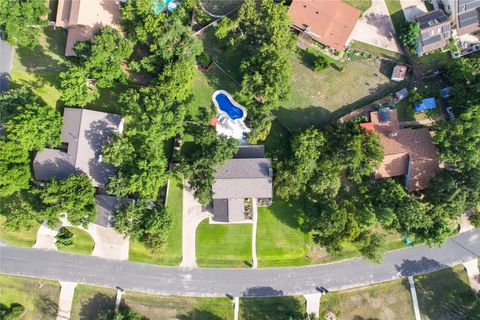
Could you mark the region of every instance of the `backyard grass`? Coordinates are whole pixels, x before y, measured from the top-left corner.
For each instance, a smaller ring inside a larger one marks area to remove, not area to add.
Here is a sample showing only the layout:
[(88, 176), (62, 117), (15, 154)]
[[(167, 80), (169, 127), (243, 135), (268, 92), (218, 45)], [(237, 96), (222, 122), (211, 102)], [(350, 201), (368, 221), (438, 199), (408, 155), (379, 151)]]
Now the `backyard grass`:
[(465, 300), (472, 291), (469, 283), (467, 274), (462, 265), (461, 265), (425, 275), (415, 277), (415, 282), (418, 300), (422, 319), (442, 320), (461, 318), (467, 319), (469, 317), (459, 317), (459, 311), (463, 309), (469, 309), (461, 307), (467, 302)]
[(384, 48), (378, 47), (364, 42), (352, 40), (349, 46), (350, 49), (356, 49), (370, 53), (376, 56), (383, 57), (395, 60), (402, 63), (406, 63), (406, 59), (404, 55), (393, 51), (388, 50)]
[(401, 0), (385, 0), (386, 5), (390, 15), (395, 29), (397, 34), (401, 33), (400, 32), (400, 29), (402, 25), (406, 20), (400, 1)]
[(334, 313), (337, 319), (385, 319), (394, 320), (415, 319), (414, 314), (412, 300), (409, 289), (407, 280), (396, 280), (370, 286), (336, 292), (331, 292), (321, 297), (320, 310), (323, 316), (330, 312)]
[(342, 0), (346, 3), (356, 8), (362, 12), (362, 14), (372, 6), (372, 0)]
[[(121, 309), (131, 309), (143, 316), (149, 319), (170, 320), (176, 319), (189, 320), (207, 320), (224, 319), (228, 320), (233, 319), (233, 306), (231, 301), (227, 298), (197, 298), (170, 296), (164, 296), (147, 294), (131, 291), (126, 291), (123, 296), (121, 305)], [(78, 285), (75, 290), (72, 309), (71, 320), (103, 319), (103, 317), (114, 310), (116, 293), (114, 289), (99, 287), (82, 285)]]
[(61, 72), (67, 69), (67, 61), (64, 55), (66, 40), (66, 35), (62, 28), (55, 30), (50, 27), (45, 27), (40, 38), (40, 45), (34, 49), (22, 48), (17, 48), (15, 54), (11, 71), (12, 87), (23, 86), (30, 88), (36, 94), (48, 105), (52, 107), (56, 107), (61, 94), (59, 90), (59, 85), (60, 81), (58, 75)]
[(294, 265), (304, 265), (309, 263), (308, 255), (311, 240), (309, 234), (302, 231), (298, 219), (300, 215), (297, 211), (302, 207), (299, 201), (288, 203), (276, 198), (271, 207), (258, 207), (257, 249), (258, 261), (260, 267)]
[(240, 299), (240, 310), (239, 319), (244, 320), (277, 320), (300, 319), (304, 319), (303, 315), (305, 314), (305, 299), (301, 296), (287, 296), (283, 297), (259, 298), (244, 298)]
[(196, 250), (197, 264), (202, 267), (247, 267), (251, 265), (252, 259), (251, 251), (252, 249), (252, 224), (209, 224), (208, 218), (202, 221), (197, 228), (196, 241)]
[(305, 59), (305, 55), (301, 53), (292, 53), (291, 60), (293, 73), (291, 85), (291, 98), (287, 101), (282, 103), (277, 114), (280, 121), (290, 129), (324, 125), (355, 109), (366, 105), (397, 90), (402, 85), (389, 80), (394, 64), (389, 62), (362, 58), (356, 58), (344, 63), (344, 72), (334, 67), (330, 67), (321, 72), (314, 72)]
[(19, 230), (15, 230), (5, 227), (4, 223), (6, 219), (4, 216), (0, 215), (0, 239), (5, 242), (12, 245), (26, 247), (31, 247), (35, 244), (38, 230), (41, 224), (35, 223), (33, 227), (27, 230), (23, 229)]
[(182, 236), (183, 192), (183, 178), (173, 174), (170, 181), (169, 191), (167, 197), (167, 207), (172, 211), (173, 217), (172, 227), (168, 237), (167, 244), (163, 251), (157, 253), (153, 253), (140, 242), (133, 240), (130, 241), (129, 254), (129, 260), (138, 262), (167, 265), (177, 265), (181, 262), (182, 256)]
[(0, 304), (9, 307), (13, 304), (22, 304), (25, 308), (25, 313), (19, 318), (23, 320), (52, 319), (56, 319), (58, 308), (58, 302), (60, 291), (60, 286), (58, 282), (40, 279), (4, 275), (0, 275)]
[(449, 64), (453, 63), (453, 60), (449, 52), (443, 52), (438, 50), (431, 53), (424, 55), (420, 57), (416, 56), (413, 57), (415, 63), (418, 65), (426, 72), (437, 70), (448, 67)]
[(73, 241), (72, 245), (66, 246), (57, 243), (57, 247), (59, 251), (82, 254), (90, 255), (93, 251), (95, 243), (90, 235), (85, 231), (81, 229), (74, 227), (68, 226), (70, 227), (62, 227), (69, 231), (73, 234), (72, 241)]

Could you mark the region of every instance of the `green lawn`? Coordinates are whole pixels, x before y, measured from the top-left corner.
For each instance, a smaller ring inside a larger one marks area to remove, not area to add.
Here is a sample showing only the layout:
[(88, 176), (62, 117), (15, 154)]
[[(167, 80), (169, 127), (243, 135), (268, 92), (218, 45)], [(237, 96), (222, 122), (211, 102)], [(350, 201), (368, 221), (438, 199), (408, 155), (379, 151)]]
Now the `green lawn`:
[(445, 68), (454, 61), (451, 57), (450, 52), (443, 52), (438, 50), (433, 52), (426, 55), (420, 57), (416, 56), (413, 57), (415, 63), (421, 67), (425, 72), (433, 71), (434, 70), (438, 70), (442, 68)]
[(383, 57), (391, 59), (396, 60), (399, 62), (405, 63), (406, 59), (404, 55), (396, 52), (392, 51), (366, 43), (359, 41), (354, 41), (356, 40), (350, 42), (349, 48), (354, 49), (358, 49), (372, 54), (376, 56)]
[(4, 223), (6, 219), (4, 216), (0, 215), (0, 239), (12, 245), (26, 247), (31, 247), (35, 244), (38, 230), (41, 224), (35, 223), (33, 227), (27, 230), (15, 230), (5, 227)]
[(467, 274), (462, 265), (421, 276), (415, 277), (415, 283), (422, 319), (440, 320), (455, 319), (476, 319), (467, 317), (459, 317), (460, 311), (467, 311), (469, 307), (464, 307), (467, 301), (468, 295), (471, 295), (472, 291), (470, 287)]
[[(233, 319), (233, 306), (231, 300), (224, 298), (197, 298), (170, 296), (164, 296), (147, 294), (131, 291), (126, 291), (123, 297), (121, 307), (123, 309), (127, 308), (135, 311), (141, 315), (149, 319), (170, 320), (176, 319), (189, 320), (217, 320), (224, 319), (228, 320)], [(72, 309), (71, 320), (83, 320), (98, 319), (114, 310), (116, 291), (112, 289), (92, 286), (78, 285), (75, 290)]]
[(362, 12), (362, 14), (371, 7), (372, 3), (372, 0), (342, 0), (346, 3), (356, 8)]
[(337, 319), (380, 319), (397, 320), (415, 319), (414, 314), (412, 301), (407, 280), (396, 280), (370, 286), (336, 292), (331, 292), (321, 297), (320, 311), (323, 316), (329, 312), (334, 313)]
[(58, 282), (46, 280), (15, 276), (0, 275), (0, 304), (10, 307), (11, 304), (22, 304), (25, 308), (25, 313), (19, 319), (25, 320), (50, 319), (56, 319), (58, 308), (58, 302), (60, 291), (60, 286)]
[(30, 88), (42, 99), (50, 106), (56, 107), (61, 94), (59, 90), (59, 85), (60, 81), (57, 75), (62, 71), (66, 70), (68, 63), (64, 55), (66, 40), (66, 35), (62, 28), (57, 28), (56, 32), (51, 27), (44, 27), (40, 40), (40, 46), (33, 49), (23, 48), (17, 48), (15, 54), (11, 72), (12, 82), (12, 87), (19, 86), (25, 86)]
[(245, 267), (250, 266), (252, 259), (251, 251), (252, 247), (252, 224), (210, 224), (207, 218), (197, 227), (196, 242), (196, 248), (197, 264), (202, 267)]
[(59, 251), (83, 254), (90, 255), (93, 251), (95, 243), (90, 235), (85, 231), (81, 229), (74, 227), (68, 226), (70, 227), (64, 227), (73, 234), (72, 240), (74, 244), (67, 246), (56, 244)]
[[(11, 74), (12, 82), (12, 88), (21, 86), (25, 86), (29, 88), (43, 100), (47, 105), (61, 109), (63, 103), (59, 100), (61, 96), (59, 73), (68, 69), (70, 62), (64, 55), (66, 40), (66, 33), (61, 27), (54, 31), (52, 27), (45, 27), (40, 38), (40, 46), (32, 49), (24, 48), (17, 48), (14, 57)], [(97, 100), (87, 105), (85, 108), (106, 112), (120, 113), (120, 108), (118, 98), (120, 94), (130, 87), (118, 84), (112, 88), (99, 90), (100, 96)]]
[(319, 73), (312, 70), (303, 53), (294, 53), (291, 57), (293, 73), (291, 98), (287, 101), (282, 103), (278, 113), (279, 120), (291, 129), (312, 126), (321, 126), (355, 109), (368, 104), (398, 89), (402, 85), (389, 80), (393, 69), (393, 63), (363, 58), (355, 58), (345, 63), (345, 68), (343, 72), (332, 66)]
[(300, 319), (304, 319), (303, 315), (305, 314), (305, 299), (301, 296), (287, 296), (283, 297), (259, 298), (244, 298), (240, 299), (240, 312), (239, 319), (244, 320), (279, 320)]
[(260, 267), (294, 265), (304, 265), (309, 263), (308, 255), (311, 241), (309, 234), (302, 231), (298, 219), (300, 215), (297, 211), (302, 207), (298, 202), (287, 203), (279, 199), (275, 199), (271, 207), (258, 207), (257, 249), (258, 262)]
[(138, 262), (168, 265), (177, 265), (181, 262), (182, 254), (182, 225), (183, 191), (182, 178), (174, 175), (170, 179), (170, 184), (167, 202), (167, 207), (172, 211), (173, 217), (172, 229), (169, 234), (166, 246), (162, 252), (154, 253), (150, 251), (140, 242), (132, 240), (130, 242), (129, 255), (129, 260)]
[(387, 7), (388, 10), (390, 15), (395, 29), (397, 33), (398, 34), (402, 24), (406, 21), (404, 13), (401, 4), (399, 0), (385, 0)]

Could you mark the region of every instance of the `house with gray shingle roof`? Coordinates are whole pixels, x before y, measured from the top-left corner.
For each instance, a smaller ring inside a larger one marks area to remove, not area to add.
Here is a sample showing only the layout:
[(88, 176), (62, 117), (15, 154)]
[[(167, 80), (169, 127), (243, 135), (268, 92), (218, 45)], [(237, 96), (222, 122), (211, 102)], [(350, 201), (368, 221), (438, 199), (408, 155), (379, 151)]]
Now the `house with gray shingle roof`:
[(251, 205), (252, 201), (260, 200), (263, 203), (270, 203), (273, 196), (273, 189), (272, 182), (273, 176), (272, 163), (271, 159), (264, 157), (264, 146), (258, 146), (242, 145), (235, 156), (223, 165), (217, 168), (214, 176), (215, 180), (213, 187), (213, 221), (218, 222), (243, 222), (251, 219), (246, 209)]
[(83, 109), (71, 108), (64, 108), (63, 124), (61, 135), (62, 145), (55, 149), (51, 149), (47, 148), (37, 153), (33, 162), (34, 175), (36, 179), (41, 181), (54, 178), (63, 179), (74, 173), (85, 173), (91, 178), (93, 186), (103, 188), (114, 173), (114, 168), (110, 165), (102, 162), (102, 149), (112, 135), (123, 131), (123, 118), (119, 115)]

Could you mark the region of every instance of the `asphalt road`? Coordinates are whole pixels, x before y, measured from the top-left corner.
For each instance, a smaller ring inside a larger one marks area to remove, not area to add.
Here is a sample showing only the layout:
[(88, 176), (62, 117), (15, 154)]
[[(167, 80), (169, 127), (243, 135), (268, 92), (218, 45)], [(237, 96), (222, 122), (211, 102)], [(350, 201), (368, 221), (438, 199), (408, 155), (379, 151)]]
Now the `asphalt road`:
[(11, 46), (4, 40), (0, 38), (0, 92), (8, 91), (9, 83), (11, 66), (14, 52), (14, 48)]
[(82, 255), (77, 255), (37, 249), (8, 246), (0, 246), (0, 272), (10, 274), (30, 276), (112, 287), (119, 286), (125, 289), (169, 295), (194, 296), (266, 296), (293, 295), (317, 292), (321, 287), (333, 291), (385, 281), (405, 276), (426, 273), (471, 260), (480, 255), (480, 230), (475, 229), (450, 239), (442, 248), (429, 248), (422, 246), (393, 251), (386, 254), (382, 264), (371, 264), (360, 259), (356, 259), (330, 264), (290, 268), (240, 269), (216, 269), (168, 267), (128, 262), (123, 262)]

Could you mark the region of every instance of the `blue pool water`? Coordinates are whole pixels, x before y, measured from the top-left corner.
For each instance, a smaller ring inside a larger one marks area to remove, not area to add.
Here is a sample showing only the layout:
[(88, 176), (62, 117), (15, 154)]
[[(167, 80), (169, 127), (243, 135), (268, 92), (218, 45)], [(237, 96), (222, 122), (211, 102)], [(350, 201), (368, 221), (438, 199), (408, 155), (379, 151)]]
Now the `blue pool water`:
[(220, 93), (215, 96), (215, 100), (216, 100), (220, 109), (221, 110), (225, 112), (229, 115), (231, 119), (235, 120), (243, 117), (243, 110), (234, 105), (227, 95), (224, 94), (224, 93)]
[(155, 13), (159, 13), (166, 6), (169, 11), (173, 11), (176, 7), (177, 5), (175, 0), (158, 0), (155, 2), (157, 2), (155, 10)]

